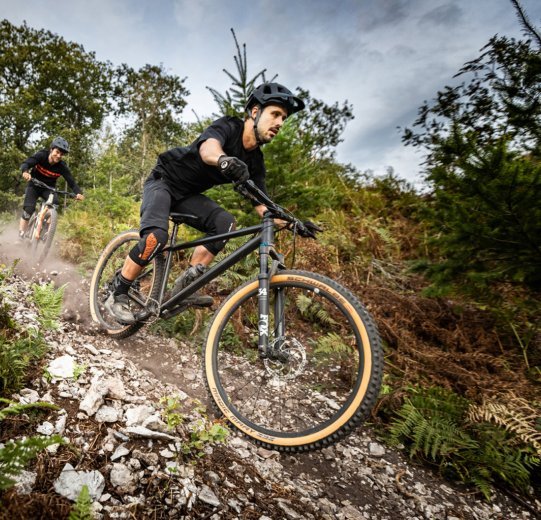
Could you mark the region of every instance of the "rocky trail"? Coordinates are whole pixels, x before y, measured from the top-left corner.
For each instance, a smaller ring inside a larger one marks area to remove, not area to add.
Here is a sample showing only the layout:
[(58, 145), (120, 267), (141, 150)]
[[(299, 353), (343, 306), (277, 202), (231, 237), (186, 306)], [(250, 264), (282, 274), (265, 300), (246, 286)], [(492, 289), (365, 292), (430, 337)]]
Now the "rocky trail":
[[(114, 340), (105, 336), (89, 322), (87, 306), (88, 280), (69, 265), (54, 260), (44, 271), (19, 263), (0, 289), (13, 319), (23, 328), (37, 325), (37, 310), (31, 300), (31, 283), (53, 280), (57, 286), (66, 284), (63, 315), (58, 330), (43, 332), (49, 347), (43, 367), (26, 387), (10, 398), (21, 403), (48, 401), (60, 409), (41, 413), (37, 422), (14, 419), (2, 421), (0, 441), (38, 434), (61, 434), (69, 444), (51, 446), (19, 477), (17, 486), (3, 495), (0, 519), (66, 518), (84, 483), (89, 487), (94, 518), (293, 519), (393, 520), (404, 519), (474, 520), (481, 519), (514, 520), (541, 517), (540, 503), (525, 503), (499, 490), (488, 504), (470, 490), (441, 479), (437, 473), (411, 463), (400, 452), (385, 446), (367, 424), (336, 445), (315, 453), (287, 454), (266, 450), (233, 433), (222, 443), (195, 443), (203, 436), (197, 434), (210, 426), (212, 417), (203, 379), (197, 340), (182, 342), (153, 335), (146, 328), (127, 340)], [(178, 405), (174, 412), (164, 413), (164, 398)], [(179, 422), (177, 428), (168, 428), (167, 419)], [(0, 261), (8, 265), (12, 259), (0, 257)]]

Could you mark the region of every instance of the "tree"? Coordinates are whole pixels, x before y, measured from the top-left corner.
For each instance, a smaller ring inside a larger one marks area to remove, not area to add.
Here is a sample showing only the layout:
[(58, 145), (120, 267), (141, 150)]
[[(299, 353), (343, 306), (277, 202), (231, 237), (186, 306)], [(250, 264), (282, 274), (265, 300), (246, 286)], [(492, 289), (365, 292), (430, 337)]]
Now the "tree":
[(156, 156), (155, 152), (171, 146), (182, 132), (183, 128), (179, 116), (186, 105), (185, 97), (190, 94), (184, 86), (185, 79), (174, 75), (167, 74), (163, 67), (148, 64), (136, 71), (124, 64), (116, 70), (116, 81), (115, 98), (117, 103), (116, 114), (127, 117), (129, 125), (125, 133), (125, 145), (135, 151), (138, 156), (137, 166), (138, 180), (141, 184), (150, 167), (149, 161), (154, 162)]
[[(403, 139), (406, 144), (425, 147), (426, 151), (426, 178), (433, 191), (429, 217), (434, 230), (433, 243), (444, 259), (432, 265), (429, 271), (440, 284), (461, 280), (465, 282), (511, 281), (525, 284), (533, 288), (541, 286), (541, 138), (541, 39), (526, 25), (526, 39), (521, 41), (495, 36), (487, 44), (478, 58), (465, 64), (458, 74), (467, 80), (455, 87), (447, 87), (438, 94), (432, 106), (425, 102), (414, 125), (419, 130), (405, 129)], [(524, 14), (518, 3), (514, 2), (519, 14)]]
[[(24, 23), (19, 27), (13, 25), (6, 20), (1, 20), (0, 28), (0, 139), (7, 153), (0, 155), (0, 167), (5, 171), (15, 171), (24, 157), (38, 145), (48, 144), (52, 136), (61, 135), (70, 141), (71, 151), (70, 160), (79, 165), (88, 158), (92, 134), (99, 129), (109, 108), (108, 96), (110, 92), (110, 65), (96, 60), (94, 53), (87, 53), (81, 45), (67, 41), (48, 31), (31, 29)], [(4, 178), (1, 187), (5, 189), (12, 186), (14, 177)]]
[[(225, 69), (222, 69), (231, 80), (233, 85), (223, 94), (219, 93), (216, 89), (210, 87), (206, 87), (212, 94), (219, 107), (221, 115), (228, 115), (242, 118), (245, 112), (244, 108), (250, 92), (259, 84), (267, 81), (265, 74), (266, 70), (265, 68), (249, 79), (248, 70), (246, 48), (246, 43), (242, 44), (242, 52), (233, 28), (231, 30), (237, 51), (237, 53), (234, 59), (237, 71), (237, 76)], [(270, 81), (273, 81), (277, 75), (274, 75)]]

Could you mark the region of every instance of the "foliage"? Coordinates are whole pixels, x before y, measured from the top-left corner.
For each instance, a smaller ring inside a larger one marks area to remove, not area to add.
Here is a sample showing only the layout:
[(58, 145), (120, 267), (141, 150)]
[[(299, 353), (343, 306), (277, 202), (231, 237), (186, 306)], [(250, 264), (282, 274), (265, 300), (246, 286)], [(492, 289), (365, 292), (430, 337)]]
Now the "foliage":
[(0, 398), (0, 403), (4, 403), (8, 405), (4, 408), (0, 409), (0, 421), (4, 420), (7, 416), (11, 415), (15, 415), (23, 413), (29, 410), (40, 409), (47, 409), (58, 410), (59, 407), (51, 403), (45, 402), (23, 403), (15, 403), (6, 399)]
[(18, 475), (37, 454), (53, 444), (61, 444), (65, 441), (59, 435), (54, 435), (49, 437), (41, 436), (36, 436), (14, 441), (10, 439), (0, 450), (0, 490), (4, 490), (13, 486), (16, 481), (12, 478)]
[(41, 336), (34, 332), (30, 331), (24, 335), (12, 340), (0, 335), (0, 392), (7, 393), (15, 391), (19, 389), (32, 362), (40, 359), (46, 351), (46, 345)]
[(155, 163), (157, 155), (166, 148), (170, 148), (182, 135), (183, 129), (179, 116), (186, 104), (185, 98), (189, 93), (184, 86), (185, 79), (167, 73), (163, 67), (148, 64), (136, 71), (124, 64), (115, 71), (117, 105), (115, 113), (126, 118), (130, 125), (124, 132), (122, 148), (123, 154), (129, 157), (132, 169), (132, 178), (136, 178), (135, 188), (140, 192), (144, 180)]
[(117, 234), (125, 230), (138, 228), (139, 222), (139, 205), (134, 199), (115, 192), (110, 193), (105, 187), (87, 191), (84, 203), (71, 206), (65, 213), (59, 224), (62, 240), (60, 248), (60, 255), (65, 259), (85, 267), (93, 269), (97, 259), (108, 242)]
[(303, 318), (313, 323), (320, 323), (324, 325), (331, 325), (336, 323), (336, 322), (322, 305), (303, 294), (299, 294), (296, 300), (296, 304)]
[(178, 411), (180, 402), (180, 398), (176, 396), (165, 396), (160, 399), (160, 403), (164, 408), (161, 414), (170, 430), (174, 430), (180, 425), (184, 423), (186, 419), (184, 415)]
[(26, 155), (37, 146), (48, 146), (50, 139), (59, 133), (71, 143), (70, 160), (79, 165), (87, 161), (91, 137), (100, 127), (109, 107), (110, 79), (110, 66), (95, 59), (94, 53), (87, 53), (81, 45), (67, 41), (48, 31), (31, 29), (24, 23), (19, 28), (5, 20), (0, 22), (0, 121), (0, 139), (4, 145), (0, 161), (1, 170), (9, 174), (2, 177), (2, 191), (20, 181), (15, 172)]
[(538, 402), (537, 408), (532, 404), (523, 399), (512, 395), (508, 396), (503, 395), (497, 398), (483, 398), (481, 404), (470, 406), (468, 416), (471, 421), (479, 422), (483, 421), (493, 423), (516, 435), (524, 445), (531, 445), (534, 449), (538, 457), (541, 459), (541, 426), (540, 422), (541, 412)]
[(192, 338), (198, 331), (203, 330), (207, 315), (201, 319), (201, 309), (189, 308), (177, 316), (166, 320), (159, 320), (150, 326), (150, 330), (154, 333), (161, 334), (167, 337)]
[[(219, 289), (223, 291), (230, 291), (245, 282), (257, 276), (259, 268), (259, 258), (254, 253), (246, 257), (234, 265), (224, 273), (220, 277), (217, 281)], [(247, 240), (243, 237), (230, 240), (216, 258), (216, 263), (239, 247)]]
[[(54, 435), (49, 437), (36, 436), (14, 441), (10, 439), (4, 446), (0, 445), (0, 491), (10, 488), (17, 482), (14, 479), (39, 452), (51, 445), (64, 443), (63, 439), (58, 435)], [(58, 407), (49, 403), (44, 402), (40, 402), (25, 404), (14, 403), (5, 399), (0, 399), (0, 403), (5, 403), (9, 406), (0, 409), (0, 422), (4, 420), (7, 416), (20, 414), (32, 409), (58, 409)]]
[(203, 457), (205, 447), (209, 445), (223, 443), (225, 442), (230, 433), (229, 431), (222, 423), (218, 422), (209, 423), (206, 419), (201, 419), (190, 424), (190, 434), (189, 441), (182, 444), (182, 451), (186, 454), (194, 454), (199, 457)]
[(68, 520), (92, 520), (94, 517), (92, 511), (92, 502), (89, 491), (87, 485), (83, 485), (75, 503), (69, 515)]
[[(265, 74), (267, 69), (264, 69), (249, 79), (248, 72), (246, 49), (246, 43), (242, 44), (242, 52), (239, 45), (235, 32), (231, 29), (237, 52), (234, 58), (237, 71), (237, 77), (227, 70), (223, 69), (227, 76), (231, 79), (232, 85), (224, 94), (219, 93), (216, 89), (210, 87), (206, 87), (211, 93), (220, 110), (220, 114), (243, 118), (245, 112), (244, 108), (250, 92), (259, 84), (267, 81)], [(274, 81), (275, 76), (268, 81)]]
[(333, 105), (329, 105), (320, 100), (312, 98), (308, 89), (299, 89), (298, 94), (306, 102), (306, 109), (298, 113), (300, 143), (303, 149), (312, 157), (317, 159), (334, 157), (336, 146), (342, 141), (341, 136), (344, 131), (347, 124), (350, 120), (354, 119), (352, 107), (347, 101), (344, 101), (341, 107), (337, 101)]
[(411, 457), (421, 457), (437, 465), (443, 474), (476, 486), (489, 500), (492, 484), (501, 482), (524, 492), (528, 489), (531, 471), (541, 463), (529, 444), (524, 445), (519, 438), (504, 429), (485, 422), (468, 422), (469, 401), (455, 394), (441, 388), (428, 389), (411, 389), (390, 428), (391, 442), (395, 444), (404, 443), (408, 449)]
[(406, 144), (425, 147), (427, 155), (427, 180), (433, 191), (429, 207), (424, 216), (430, 224), (435, 261), (431, 262), (428, 272), (437, 286), (443, 287), (451, 282), (481, 286), (495, 282), (508, 281), (536, 289), (541, 287), (539, 267), (541, 260), (541, 112), (541, 55), (531, 40), (517, 41), (503, 37), (493, 37), (478, 58), (465, 64), (457, 75), (471, 79), (455, 87), (448, 87), (438, 94), (432, 106), (426, 103), (419, 109), (419, 116), (414, 125), (418, 130), (405, 129), (403, 137)]
[(59, 327), (58, 319), (62, 311), (63, 296), (66, 285), (56, 288), (54, 282), (50, 282), (42, 285), (36, 284), (32, 284), (33, 295), (33, 299), (39, 310), (39, 322), (44, 328), (53, 330)]

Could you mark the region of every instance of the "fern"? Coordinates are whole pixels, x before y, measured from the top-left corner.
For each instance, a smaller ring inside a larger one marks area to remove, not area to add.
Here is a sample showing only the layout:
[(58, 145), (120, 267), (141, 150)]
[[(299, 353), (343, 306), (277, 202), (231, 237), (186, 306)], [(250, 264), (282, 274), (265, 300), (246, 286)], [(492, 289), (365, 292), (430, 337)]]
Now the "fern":
[(60, 287), (56, 289), (53, 282), (42, 285), (34, 284), (32, 285), (34, 301), (38, 307), (40, 315), (39, 319), (40, 323), (44, 328), (52, 330), (57, 329), (59, 325), (57, 320), (61, 313), (64, 292), (66, 285)]
[(296, 304), (302, 316), (307, 320), (313, 323), (319, 323), (323, 325), (335, 325), (336, 321), (330, 316), (320, 303), (314, 301), (304, 294), (299, 294), (296, 299)]
[(334, 361), (349, 358), (352, 354), (352, 348), (342, 340), (341, 336), (335, 333), (329, 333), (318, 338), (314, 351), (315, 356), (321, 361), (334, 360)]
[[(449, 391), (439, 388), (415, 390), (411, 388), (411, 395), (407, 398), (390, 427), (391, 442), (395, 444), (403, 443), (408, 448), (411, 457), (424, 457), (438, 465), (442, 473), (475, 486), (489, 500), (492, 483), (502, 481), (511, 486), (523, 490), (528, 489), (531, 469), (540, 465), (540, 458), (529, 446), (521, 447), (517, 441), (531, 440), (535, 436), (528, 430), (529, 436), (524, 436), (524, 421), (518, 420), (513, 421), (507, 416), (505, 423), (507, 429), (486, 422), (472, 423), (471, 416), (484, 420), (489, 415), (494, 419), (493, 408), (483, 408), (483, 414), (465, 399)], [(515, 433), (523, 433), (522, 437), (517, 437)], [(505, 424), (499, 415), (501, 425)]]
[(62, 437), (55, 435), (49, 437), (37, 436), (15, 441), (11, 440), (6, 443), (0, 450), (0, 491), (12, 487), (16, 481), (11, 478), (18, 475), (37, 454), (51, 445), (64, 443)]
[(38, 402), (26, 404), (16, 403), (10, 401), (6, 399), (0, 398), (0, 403), (4, 403), (8, 404), (8, 406), (0, 410), (0, 421), (4, 420), (8, 415), (16, 415), (24, 412), (31, 409), (46, 409), (57, 410), (60, 408), (52, 403), (44, 402)]
[(91, 499), (87, 485), (83, 485), (76, 502), (73, 508), (70, 512), (69, 516), (69, 520), (91, 520), (94, 518), (91, 507), (92, 503)]
[[(497, 399), (484, 399), (481, 405), (472, 405), (469, 410), (468, 416), (471, 421), (478, 422), (484, 421), (493, 423), (516, 435), (522, 442), (533, 447), (538, 457), (541, 457), (541, 433), (536, 426), (536, 422), (540, 415), (539, 410), (535, 410), (526, 400), (512, 396), (503, 396)], [(507, 400), (508, 404), (504, 404)]]
[[(227, 270), (218, 280), (218, 285), (220, 290), (225, 290), (229, 291), (257, 275), (259, 267), (259, 261), (258, 256), (253, 254), (246, 257)], [(233, 239), (228, 242), (223, 250), (215, 260), (219, 261), (239, 247), (245, 240), (241, 239)]]
[(0, 389), (5, 392), (17, 390), (21, 386), (26, 370), (32, 361), (40, 358), (46, 350), (46, 346), (41, 336), (30, 334), (25, 338), (20, 338), (15, 341), (9, 341), (0, 337)]

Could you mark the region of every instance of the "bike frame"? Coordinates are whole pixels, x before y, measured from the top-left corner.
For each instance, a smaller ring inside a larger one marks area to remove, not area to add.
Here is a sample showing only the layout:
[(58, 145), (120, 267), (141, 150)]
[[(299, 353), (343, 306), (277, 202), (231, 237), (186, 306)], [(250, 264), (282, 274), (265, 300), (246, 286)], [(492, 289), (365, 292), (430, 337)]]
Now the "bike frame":
[(57, 210), (53, 203), (54, 197), (54, 193), (50, 193), (47, 199), (42, 203), (40, 208), (36, 215), (33, 225), (32, 233), (30, 238), (33, 240), (39, 240), (43, 223), (47, 210)]
[[(157, 315), (166, 319), (176, 315), (175, 308), (182, 304), (182, 300), (206, 285), (219, 276), (232, 266), (259, 248), (260, 266), (258, 278), (259, 282), (258, 300), (259, 318), (259, 335), (258, 350), (263, 357), (267, 356), (269, 340), (269, 301), (268, 297), (271, 277), (278, 268), (283, 268), (282, 257), (274, 248), (274, 238), (275, 232), (274, 221), (271, 213), (267, 212), (264, 216), (261, 224), (210, 237), (206, 237), (180, 243), (175, 242), (179, 226), (183, 223), (182, 216), (178, 220), (173, 217), (174, 225), (168, 244), (161, 253), (167, 253), (166, 257), (165, 272), (161, 285), (158, 300), (159, 307)], [(172, 297), (162, 302), (166, 288), (173, 257), (172, 252), (193, 248), (197, 246), (252, 234), (257, 234), (212, 267), (186, 287)], [(144, 302), (136, 300), (145, 309), (137, 316), (137, 320), (144, 320), (153, 313)], [(283, 307), (280, 293), (276, 299), (275, 306), (276, 316), (282, 316), (280, 312)], [(276, 336), (280, 336), (284, 328), (284, 323), (278, 323)], [(273, 260), (273, 264), (269, 266), (269, 259)]]

